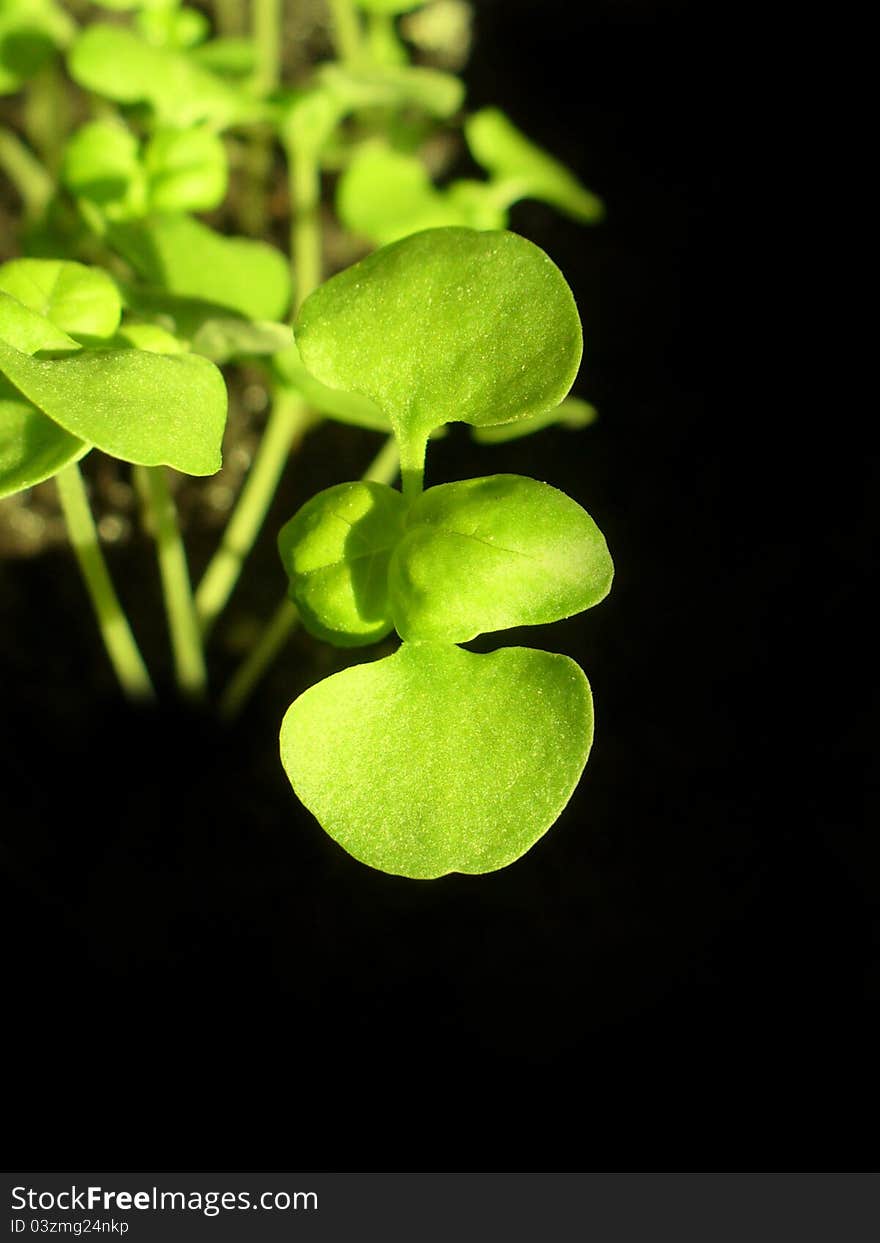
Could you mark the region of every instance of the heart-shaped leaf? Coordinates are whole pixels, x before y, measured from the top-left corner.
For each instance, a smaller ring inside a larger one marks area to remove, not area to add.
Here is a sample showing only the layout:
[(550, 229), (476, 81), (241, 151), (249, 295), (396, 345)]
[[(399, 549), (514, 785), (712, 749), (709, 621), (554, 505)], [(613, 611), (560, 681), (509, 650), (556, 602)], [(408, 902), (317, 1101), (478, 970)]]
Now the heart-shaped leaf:
[(121, 313), (121, 301), (116, 285), (102, 269), (89, 267), (75, 261), (22, 258), (11, 260), (0, 266), (0, 289), (47, 319), (64, 332), (84, 337), (104, 338), (112, 336), (119, 324)]
[(462, 421), (475, 425), (505, 423), (558, 406), (575, 379), (582, 351), (581, 326), (572, 294), (558, 269), (541, 249), (515, 234), (450, 228), (425, 231), (391, 244), (330, 279), (305, 301), (294, 331), (305, 367), (326, 386), (367, 396), (387, 415), (400, 441), (402, 462), (417, 456), (431, 430), (448, 421)]
[(414, 878), (435, 878), (450, 872), (485, 873), (505, 866), (522, 856), (558, 818), (580, 777), (592, 742), (593, 720), (590, 688), (581, 669), (565, 656), (515, 647), (480, 656), (449, 645), (404, 643), (393, 656), (345, 670), (311, 687), (290, 706), (281, 727), (281, 759), (295, 792), (332, 838), (357, 859), (379, 870)]
[(604, 538), (590, 516), (563, 492), (532, 479), (513, 475), (498, 475), (432, 487), (411, 504), (405, 536), (392, 555), (389, 577), (392, 613), (398, 634), (408, 640), (462, 643), (484, 633), (517, 626), (548, 623), (573, 615), (598, 603), (610, 590), (613, 568)]
[(110, 241), (146, 281), (176, 295), (207, 301), (240, 313), (250, 319), (275, 321), (283, 319), (291, 298), (291, 282), (288, 262), (281, 253), (266, 243), (244, 238), (223, 236), (191, 217), (180, 214), (168, 214), (142, 221), (113, 224), (108, 231)]
[(67, 357), (53, 360), (35, 360), (0, 341), (0, 370), (26, 398), (68, 432), (125, 461), (143, 465), (165, 464), (190, 475), (213, 475), (221, 465), (220, 447), (225, 423), (227, 400), (225, 384), (219, 371), (207, 360), (191, 354), (171, 356), (136, 350), (83, 350)]
[(583, 223), (592, 223), (604, 218), (603, 202), (592, 193), (561, 163), (526, 138), (500, 110), (487, 107), (472, 116), (465, 122), (465, 133), (470, 150), (475, 159), (496, 178), (509, 184), (508, 202), (523, 198), (532, 198), (548, 203)]
[(281, 529), (278, 542), (282, 562), (290, 580), (290, 595), (310, 632), (341, 647), (357, 646), (376, 642), (393, 628), (388, 595), (388, 565), (392, 550), (401, 537), (407, 506), (400, 493), (386, 485), (362, 481), (333, 486), (316, 495)]

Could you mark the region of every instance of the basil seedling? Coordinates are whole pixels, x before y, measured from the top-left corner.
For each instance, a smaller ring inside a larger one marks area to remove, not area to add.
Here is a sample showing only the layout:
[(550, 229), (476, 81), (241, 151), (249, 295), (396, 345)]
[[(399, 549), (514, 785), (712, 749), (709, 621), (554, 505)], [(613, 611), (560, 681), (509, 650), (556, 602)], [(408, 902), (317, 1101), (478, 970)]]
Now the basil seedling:
[(325, 490), (305, 505), (283, 529), (278, 542), (293, 598), (308, 629), (342, 647), (372, 642), (395, 628), (404, 642), (396, 654), (336, 675), (306, 692), (288, 710), (281, 729), (281, 759), (295, 791), (331, 836), (357, 858), (377, 868), (415, 878), (492, 870), (514, 861), (546, 831), (565, 806), (586, 761), (592, 738), (592, 702), (585, 674), (568, 658), (517, 647), (480, 656), (456, 646), (483, 633), (566, 618), (599, 602), (610, 588), (613, 569), (604, 538), (590, 516), (570, 498), (545, 483), (509, 474), (421, 488), (426, 436), (441, 423), (457, 419), (479, 427), (514, 424), (558, 407), (573, 380), (581, 355), (581, 324), (566, 281), (542, 251), (515, 235), (452, 228), (425, 231), (384, 248), (322, 286), (306, 301), (294, 329), (302, 359), (322, 383), (369, 397), (386, 414), (398, 440), (404, 473), (404, 496), (385, 486), (357, 482)]

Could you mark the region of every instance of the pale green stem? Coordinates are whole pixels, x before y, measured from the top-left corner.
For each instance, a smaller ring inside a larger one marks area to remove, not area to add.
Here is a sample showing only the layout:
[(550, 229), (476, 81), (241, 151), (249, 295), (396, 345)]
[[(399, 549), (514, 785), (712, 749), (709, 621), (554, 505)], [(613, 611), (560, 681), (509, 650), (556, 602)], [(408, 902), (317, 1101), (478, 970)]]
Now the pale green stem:
[(280, 82), (281, 47), (282, 41), (282, 0), (253, 0), (253, 35), (256, 48), (256, 62), (255, 85), (260, 94), (268, 94), (277, 88)]
[(96, 615), (101, 635), (118, 680), (127, 696), (135, 700), (152, 699), (153, 689), (145, 665), (113, 586), (99, 542), (81, 473), (77, 463), (72, 463), (55, 477), (59, 498), (72, 545)]
[(296, 290), (295, 312), (321, 281), (322, 269), (322, 251), (320, 221), (320, 170), (316, 152), (298, 143), (290, 143), (287, 150), (289, 188), (292, 205), (291, 230), (291, 257)]
[(221, 543), (204, 573), (196, 592), (195, 603), (202, 634), (207, 635), (231, 595), (240, 575), (244, 561), (254, 544), (292, 448), (302, 437), (313, 419), (301, 398), (288, 390), (280, 389), (276, 392), (269, 418), (251, 468)]
[(27, 216), (31, 219), (39, 218), (53, 195), (54, 189), (53, 179), (37, 158), (12, 130), (0, 126), (0, 167), (17, 191), (23, 202)]
[(289, 599), (283, 599), (253, 647), (230, 681), (221, 699), (219, 709), (221, 718), (230, 721), (236, 717), (255, 688), (284, 645), (287, 639), (298, 623), (299, 617), (296, 607)]
[[(236, 717), (254, 689), (283, 647), (287, 639), (297, 625), (299, 618), (295, 605), (286, 597), (279, 605), (246, 658), (234, 675), (223, 694), (220, 705), (221, 717), (230, 721)], [(361, 479), (390, 485), (398, 474), (399, 458), (396, 439), (391, 435), (363, 474)]]
[(362, 30), (359, 16), (352, 0), (328, 0), (334, 41), (337, 52), (338, 59), (351, 66), (357, 65), (361, 58)]
[(400, 462), (403, 495), (408, 498), (413, 498), (419, 495), (423, 489), (425, 462), (428, 436), (419, 434), (415, 434), (400, 441)]
[(207, 679), (201, 638), (193, 598), (186, 556), (178, 524), (176, 508), (169, 489), (165, 468), (136, 466), (135, 471), (153, 523), (161, 578), (178, 687), (186, 696), (202, 699), (206, 691)]

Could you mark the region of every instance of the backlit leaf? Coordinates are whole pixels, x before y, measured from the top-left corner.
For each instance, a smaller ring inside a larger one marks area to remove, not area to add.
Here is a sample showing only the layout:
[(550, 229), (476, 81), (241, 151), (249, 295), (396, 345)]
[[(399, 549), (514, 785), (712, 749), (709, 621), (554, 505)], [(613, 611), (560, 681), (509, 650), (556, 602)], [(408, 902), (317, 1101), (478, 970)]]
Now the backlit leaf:
[(364, 394), (385, 412), (398, 436), (407, 442), (423, 438), (442, 422), (461, 421), (476, 425), (505, 423), (558, 406), (576, 376), (582, 348), (580, 323), (572, 294), (556, 265), (536, 246), (515, 234), (453, 228), (424, 231), (385, 247), (327, 281), (305, 301), (294, 331), (302, 360), (315, 377), (329, 387)]
[(580, 777), (592, 742), (593, 718), (589, 685), (581, 669), (565, 656), (514, 647), (479, 656), (450, 645), (404, 643), (393, 656), (342, 671), (310, 688), (289, 707), (281, 728), (281, 759), (294, 790), (330, 836), (357, 859), (379, 870), (414, 878), (435, 878), (450, 872), (484, 873), (506, 866), (524, 854), (558, 818)]
[(397, 632), (406, 640), (462, 643), (482, 633), (523, 625), (550, 623), (596, 605), (610, 590), (613, 568), (603, 535), (588, 514), (563, 492), (535, 480), (515, 475), (498, 475), (431, 487), (413, 502), (407, 518), (406, 534), (393, 553), (389, 577), (392, 611)]
[(393, 628), (388, 595), (388, 565), (392, 550), (402, 535), (406, 505), (400, 493), (383, 484), (362, 481), (337, 485), (317, 494), (281, 529), (278, 542), (281, 559), (290, 580), (290, 597), (296, 604), (305, 626), (314, 634), (342, 647), (375, 643)]
[(68, 432), (125, 461), (143, 465), (166, 464), (193, 476), (216, 473), (221, 463), (220, 448), (225, 421), (227, 400), (224, 379), (210, 361), (191, 354), (170, 356), (137, 350), (83, 350), (67, 357), (50, 360), (35, 360), (0, 341), (0, 370), (26, 398)]
[(239, 312), (250, 319), (277, 321), (283, 319), (291, 299), (291, 282), (288, 262), (278, 250), (264, 242), (219, 234), (197, 220), (183, 214), (168, 214), (144, 220), (112, 224), (108, 230), (111, 242), (147, 282), (173, 294), (205, 301)]
[(4, 379), (0, 377), (0, 498), (19, 492), (55, 475), (62, 469), (88, 452), (90, 446), (70, 435), (29, 403)]
[(0, 289), (49, 320), (65, 333), (86, 337), (107, 338), (117, 330), (121, 314), (121, 302), (116, 285), (103, 269), (90, 267), (77, 262), (62, 260), (21, 258), (11, 260), (0, 266)]
[(584, 223), (596, 222), (604, 216), (604, 205), (560, 162), (525, 137), (500, 110), (487, 107), (472, 116), (465, 122), (465, 133), (470, 150), (476, 160), (495, 177), (510, 182), (509, 202), (522, 198), (532, 198), (547, 202)]

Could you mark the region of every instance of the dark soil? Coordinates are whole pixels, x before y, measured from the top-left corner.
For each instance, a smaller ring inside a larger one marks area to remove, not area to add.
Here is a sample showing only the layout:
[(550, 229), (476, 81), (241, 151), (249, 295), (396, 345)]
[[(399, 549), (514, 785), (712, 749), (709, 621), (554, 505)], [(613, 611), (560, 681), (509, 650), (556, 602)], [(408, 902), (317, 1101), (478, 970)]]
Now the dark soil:
[[(771, 656), (768, 634), (803, 566), (800, 548), (760, 513), (768, 481), (761, 466), (787, 435), (771, 413), (757, 426), (729, 392), (746, 365), (744, 315), (730, 293), (743, 229), (737, 186), (727, 171), (734, 107), (720, 62), (727, 34), (723, 17), (675, 0), (481, 1), (468, 80), (472, 105), (497, 103), (607, 200), (608, 223), (587, 231), (536, 205), (518, 207), (511, 226), (544, 246), (572, 283), (586, 329), (586, 359), (576, 391), (599, 407), (599, 423), (577, 435), (558, 429), (500, 448), (476, 448), (462, 427), (430, 450), (429, 482), (510, 470), (550, 481), (586, 505), (606, 534), (618, 569), (612, 596), (591, 613), (511, 639), (573, 655), (589, 673), (597, 706), (597, 740), (581, 786), (556, 827), (521, 861), (496, 875), (418, 883), (374, 873), (343, 854), (295, 800), (277, 758), (278, 724), (290, 700), (346, 657), (297, 636), (234, 729), (173, 705), (138, 714), (119, 702), (71, 556), (62, 545), (0, 564), (0, 782), (6, 891), (6, 1059), (17, 1168), (486, 1170), (876, 1168), (877, 1148), (852, 1106), (865, 1090), (879, 991), (875, 842), (851, 811), (809, 786), (813, 770), (841, 758), (857, 784), (859, 716), (849, 716), (799, 752), (787, 675)], [(273, 532), (308, 494), (361, 471), (378, 446), (373, 435), (324, 425), (310, 437), (285, 483), (211, 653), (217, 690), (238, 660), (238, 649), (280, 598)], [(169, 670), (151, 547), (135, 533), (110, 547), (111, 567), (165, 691)], [(194, 575), (208, 559), (216, 534), (191, 516)], [(845, 587), (826, 608), (849, 607)]]

